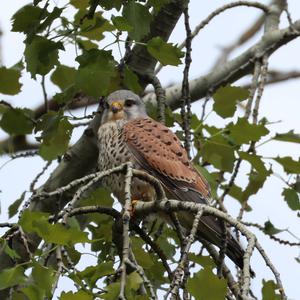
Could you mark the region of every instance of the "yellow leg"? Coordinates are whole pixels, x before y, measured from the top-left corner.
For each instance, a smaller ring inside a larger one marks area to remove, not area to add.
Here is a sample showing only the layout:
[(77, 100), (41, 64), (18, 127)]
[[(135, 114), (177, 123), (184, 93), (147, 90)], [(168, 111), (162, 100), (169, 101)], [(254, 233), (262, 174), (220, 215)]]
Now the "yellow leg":
[(141, 200), (133, 199), (131, 201), (131, 217), (135, 216), (134, 215), (135, 207), (138, 202), (139, 201)]

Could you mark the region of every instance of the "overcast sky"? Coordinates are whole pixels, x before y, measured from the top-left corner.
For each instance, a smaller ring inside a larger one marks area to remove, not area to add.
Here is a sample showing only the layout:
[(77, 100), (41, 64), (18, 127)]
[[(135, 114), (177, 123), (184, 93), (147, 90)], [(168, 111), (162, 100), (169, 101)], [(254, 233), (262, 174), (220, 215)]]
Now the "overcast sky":
[[(229, 45), (259, 16), (259, 12), (254, 8), (235, 8), (215, 18), (210, 25), (203, 29), (193, 42), (191, 78), (196, 78), (210, 70), (219, 54), (221, 47)], [(273, 132), (286, 132), (291, 129), (300, 134), (299, 110), (300, 92), (300, 80), (290, 80), (290, 81), (267, 87), (264, 93), (261, 105), (260, 116), (265, 116), (269, 121), (278, 122), (268, 127)], [(262, 224), (269, 219), (279, 228), (289, 228), (295, 235), (300, 236), (299, 218), (288, 208), (281, 195), (282, 183), (279, 179), (274, 177), (267, 182), (262, 190), (256, 195), (251, 197), (250, 204), (253, 208), (253, 213), (247, 213), (245, 219)], [(18, 198), (24, 189), (28, 189), (29, 184), (45, 163), (39, 158), (27, 158), (13, 161), (0, 170), (0, 191), (1, 211), (0, 222), (7, 221), (7, 208), (11, 202)], [(300, 300), (299, 282), (300, 274), (300, 265), (295, 261), (295, 257), (299, 255), (299, 249), (280, 245), (272, 241), (257, 231), (258, 238), (282, 276), (282, 280), (289, 299)], [(25, 37), (21, 34), (10, 32), (11, 23), (10, 19), (14, 12), (29, 1), (15, 0), (13, 1), (1, 1), (0, 8), (0, 28), (3, 33), (1, 41), (2, 63), (8, 67), (16, 63), (22, 58), (24, 46), (22, 42)], [(283, 70), (300, 70), (300, 39), (288, 44), (271, 56), (269, 63), (270, 69)], [(19, 95), (12, 97), (0, 95), (1, 99), (9, 101), (14, 105), (22, 107), (27, 106), (33, 108), (41, 102), (42, 92), (40, 84), (32, 80), (27, 73), (22, 78), (23, 88)], [(208, 1), (201, 1), (193, 0), (190, 7), (191, 27), (193, 28), (213, 10), (231, 1), (212, 0)], [(274, 157), (279, 155), (291, 156), (298, 160), (300, 155), (299, 146), (289, 143), (272, 142), (260, 147), (259, 153), (265, 157)], [(257, 253), (253, 257), (253, 263), (257, 276), (253, 282), (253, 288), (258, 296), (262, 278), (274, 279)], [(182, 68), (166, 67), (159, 75), (160, 80), (166, 85), (180, 81), (182, 77)], [(179, 44), (184, 38), (185, 33), (182, 18), (169, 41)], [(68, 47), (66, 53), (61, 53), (62, 63), (74, 66), (74, 48)], [(293, 20), (300, 18), (299, 0), (290, 0), (288, 1)], [(236, 201), (231, 199), (226, 201), (229, 211), (234, 215), (238, 214), (239, 206)], [(212, 113), (208, 119), (209, 123), (216, 125), (224, 124), (224, 120)], [(240, 50), (233, 53), (232, 57), (238, 54), (259, 39), (261, 35), (257, 35)], [(47, 80), (47, 91), (50, 96), (59, 90)], [(200, 114), (202, 102), (194, 105), (193, 109)], [(273, 168), (279, 173), (283, 174), (281, 167), (274, 164)], [(0, 158), (0, 166), (10, 158), (5, 156)], [(280, 25), (283, 29), (287, 23), (284, 15)], [(72, 140), (76, 141), (80, 133), (75, 133)], [(280, 236), (292, 240), (292, 237), (286, 234)], [(247, 171), (249, 166), (245, 163), (242, 169)], [(0, 138), (6, 137), (4, 133), (0, 131)], [(240, 185), (245, 184), (245, 180), (241, 178)], [(269, 1), (260, 1), (267, 4)], [(113, 49), (116, 56), (117, 50)], [(40, 183), (49, 175), (47, 174)], [(59, 3), (64, 1), (55, 1)]]

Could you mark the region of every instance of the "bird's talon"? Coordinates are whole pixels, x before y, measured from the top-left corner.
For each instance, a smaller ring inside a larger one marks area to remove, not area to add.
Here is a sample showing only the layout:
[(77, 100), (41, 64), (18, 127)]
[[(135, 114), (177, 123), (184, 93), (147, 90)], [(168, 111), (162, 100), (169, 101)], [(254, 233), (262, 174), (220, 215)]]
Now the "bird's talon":
[(135, 199), (131, 200), (131, 207), (130, 214), (132, 218), (133, 216), (135, 211), (135, 207), (139, 200), (133, 200)]

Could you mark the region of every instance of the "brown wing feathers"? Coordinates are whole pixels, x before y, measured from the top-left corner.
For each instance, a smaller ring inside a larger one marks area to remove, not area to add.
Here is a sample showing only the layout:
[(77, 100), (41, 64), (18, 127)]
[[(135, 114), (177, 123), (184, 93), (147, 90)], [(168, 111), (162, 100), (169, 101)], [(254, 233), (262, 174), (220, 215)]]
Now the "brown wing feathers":
[(126, 143), (137, 159), (143, 167), (152, 173), (158, 173), (164, 177), (170, 184), (179, 186), (177, 188), (190, 188), (199, 192), (202, 196), (207, 197), (209, 196), (209, 188), (207, 183), (202, 177), (194, 168), (189, 161), (186, 152), (175, 134), (163, 125), (149, 118), (145, 118), (141, 119), (136, 119), (125, 124), (123, 128), (123, 132)]

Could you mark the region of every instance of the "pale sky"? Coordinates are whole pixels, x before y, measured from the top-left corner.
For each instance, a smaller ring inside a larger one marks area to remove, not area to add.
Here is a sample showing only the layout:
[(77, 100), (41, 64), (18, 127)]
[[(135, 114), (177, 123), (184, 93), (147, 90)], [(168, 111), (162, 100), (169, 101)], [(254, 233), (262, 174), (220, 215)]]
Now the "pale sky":
[[(195, 78), (207, 72), (213, 65), (220, 52), (220, 47), (230, 45), (256, 18), (260, 13), (257, 9), (244, 7), (231, 9), (215, 18), (207, 27), (203, 29), (193, 42), (192, 63), (190, 77)], [(296, 133), (300, 133), (299, 111), (300, 79), (266, 87), (261, 104), (260, 116), (265, 116), (270, 121), (281, 121), (268, 127), (273, 132), (286, 132), (293, 129)], [(277, 177), (270, 178), (257, 195), (252, 196), (249, 203), (253, 208), (253, 212), (246, 214), (245, 220), (262, 224), (269, 219), (277, 228), (288, 228), (300, 238), (299, 218), (288, 208), (281, 195), (282, 183)], [(1, 209), (0, 222), (7, 221), (7, 208), (13, 201), (19, 197), (24, 189), (28, 189), (29, 184), (45, 163), (39, 158), (16, 159), (0, 170), (0, 193)], [(299, 249), (284, 246), (277, 244), (261, 233), (253, 230), (279, 272), (289, 299), (300, 300), (299, 286), (300, 266), (295, 260), (299, 253)], [(4, 34), (1, 39), (2, 59), (3, 64), (8, 67), (18, 62), (22, 57), (24, 35), (10, 32), (10, 19), (14, 12), (29, 1), (19, 0), (1, 2), (0, 6), (0, 27)], [(283, 47), (270, 57), (269, 68), (279, 70), (300, 70), (300, 38)], [(33, 81), (27, 73), (22, 78), (23, 88), (19, 95), (12, 97), (0, 95), (1, 99), (9, 101), (16, 106), (28, 106), (33, 108), (42, 101), (42, 91), (39, 82)], [(299, 145), (288, 143), (271, 142), (266, 144), (259, 149), (259, 153), (265, 157), (291, 156), (298, 160), (300, 154)], [(213, 10), (231, 1), (212, 0), (208, 1), (201, 1), (193, 0), (190, 7), (191, 27), (193, 28)], [(254, 280), (252, 286), (255, 293), (260, 299), (261, 278), (274, 279), (259, 255), (255, 253), (252, 259), (253, 266), (257, 276)], [(182, 77), (182, 68), (166, 67), (158, 76), (164, 85), (180, 82)], [(182, 18), (171, 36), (170, 41), (179, 44), (184, 38), (185, 33)], [(300, 0), (288, 0), (292, 18), (295, 20), (300, 17)], [(74, 65), (74, 49), (69, 47), (67, 52), (60, 54), (64, 64)], [(235, 200), (229, 199), (226, 204), (230, 212), (235, 216), (239, 210), (239, 206)], [(224, 120), (212, 113), (208, 119), (210, 124), (219, 125), (224, 124)], [(261, 36), (257, 35), (239, 50), (233, 53), (232, 57), (238, 54), (258, 40)], [(50, 96), (59, 90), (47, 80), (47, 91)], [(194, 111), (200, 114), (202, 102), (193, 105)], [(273, 167), (276, 172), (283, 174), (282, 168), (274, 163)], [(284, 28), (287, 24), (284, 14), (280, 26)], [(9, 159), (4, 155), (0, 160), (0, 166)], [(282, 233), (281, 238), (293, 240), (291, 236)], [(76, 141), (81, 134), (76, 132), (71, 141)], [(249, 166), (244, 162), (242, 170), (249, 171)], [(61, 285), (62, 289), (69, 290), (69, 285)], [(0, 139), (6, 136), (0, 130)], [(242, 177), (239, 185), (246, 184)], [(47, 178), (47, 173), (40, 182)], [(270, 1), (259, 1), (267, 4)], [(113, 52), (117, 54), (116, 48)]]

